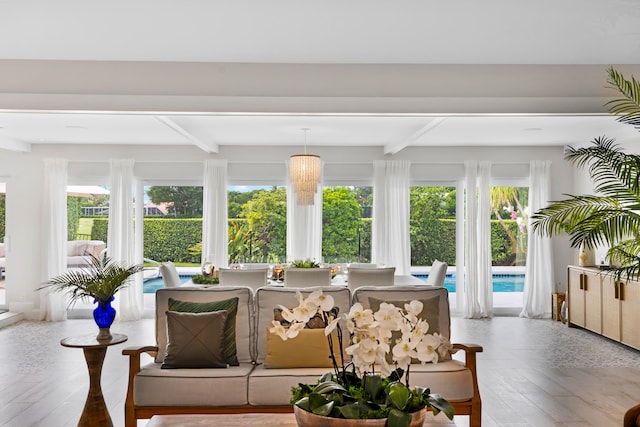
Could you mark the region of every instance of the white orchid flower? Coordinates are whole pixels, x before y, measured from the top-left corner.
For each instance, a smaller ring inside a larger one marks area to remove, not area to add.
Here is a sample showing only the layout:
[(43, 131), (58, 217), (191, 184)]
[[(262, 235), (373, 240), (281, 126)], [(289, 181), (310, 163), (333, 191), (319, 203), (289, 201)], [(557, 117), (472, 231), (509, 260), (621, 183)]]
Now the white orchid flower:
[(352, 320), (359, 327), (365, 326), (373, 323), (374, 321), (373, 313), (371, 309), (364, 309), (361, 303), (355, 303), (351, 308), (348, 314), (348, 318)]
[(437, 350), (441, 343), (440, 339), (432, 335), (425, 335), (416, 347), (417, 359), (423, 363), (430, 362), (437, 363), (439, 358)]
[(269, 332), (272, 333), (276, 334), (284, 341), (286, 341), (288, 337), (287, 336), (287, 331), (281, 323), (273, 319), (272, 323), (273, 327), (269, 328)]
[(413, 300), (409, 303), (407, 305), (406, 303), (404, 307), (407, 313), (411, 314), (417, 317), (418, 316), (420, 315), (423, 309), (423, 303), (417, 300)]
[(441, 358), (442, 357), (446, 357), (455, 352), (451, 343), (448, 339), (444, 338), (441, 334), (435, 333), (432, 335), (437, 338), (439, 340), (440, 344), (437, 350)]
[(288, 328), (286, 333), (288, 338), (291, 339), (297, 337), (297, 336), (301, 330), (305, 328), (305, 323), (293, 323)]
[(332, 333), (336, 328), (340, 319), (338, 318), (333, 318), (325, 328), (325, 336), (326, 336)]
[(378, 322), (381, 328), (385, 328), (391, 330), (396, 330), (402, 321), (402, 316), (399, 309), (392, 304), (382, 303), (379, 310), (373, 315), (374, 319)]
[(326, 295), (320, 290), (311, 293), (307, 299), (308, 303), (312, 304), (320, 308), (320, 310), (327, 312), (331, 310), (334, 306), (334, 298), (330, 295)]
[(281, 311), (281, 314), (282, 318), (288, 322), (292, 322), (295, 320), (293, 315), (291, 311), (288, 308), (281, 305), (278, 305), (278, 307)]

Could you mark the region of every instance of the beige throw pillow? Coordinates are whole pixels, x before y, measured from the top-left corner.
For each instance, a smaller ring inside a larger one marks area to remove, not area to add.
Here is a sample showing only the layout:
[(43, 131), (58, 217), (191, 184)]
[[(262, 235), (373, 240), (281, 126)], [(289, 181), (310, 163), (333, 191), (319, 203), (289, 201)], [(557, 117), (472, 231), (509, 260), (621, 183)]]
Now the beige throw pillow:
[[(284, 341), (277, 335), (267, 331), (266, 356), (264, 363), (264, 368), (290, 368), (333, 367), (332, 361), (330, 355), (328, 340), (324, 333), (324, 329), (302, 329), (295, 338)], [(338, 365), (341, 363), (339, 354), (340, 350), (337, 334), (334, 330), (332, 334), (333, 344), (333, 349)]]
[(166, 311), (167, 325), (167, 351), (162, 365), (162, 369), (181, 368), (226, 368), (227, 364), (225, 360), (223, 342), (225, 325), (227, 318), (227, 311), (219, 311), (198, 313)]

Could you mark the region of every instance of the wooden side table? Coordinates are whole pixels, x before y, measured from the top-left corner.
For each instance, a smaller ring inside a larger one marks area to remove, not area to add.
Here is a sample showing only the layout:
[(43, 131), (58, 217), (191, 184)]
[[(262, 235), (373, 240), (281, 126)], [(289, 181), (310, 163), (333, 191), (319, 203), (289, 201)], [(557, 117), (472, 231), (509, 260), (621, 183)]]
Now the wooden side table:
[(117, 334), (113, 333), (111, 339), (97, 341), (95, 334), (64, 338), (60, 342), (63, 347), (82, 348), (83, 350), (88, 369), (90, 382), (88, 394), (81, 417), (77, 427), (112, 427), (113, 424), (105, 403), (101, 387), (101, 377), (102, 367), (108, 346), (119, 344), (127, 341), (128, 337), (123, 334)]

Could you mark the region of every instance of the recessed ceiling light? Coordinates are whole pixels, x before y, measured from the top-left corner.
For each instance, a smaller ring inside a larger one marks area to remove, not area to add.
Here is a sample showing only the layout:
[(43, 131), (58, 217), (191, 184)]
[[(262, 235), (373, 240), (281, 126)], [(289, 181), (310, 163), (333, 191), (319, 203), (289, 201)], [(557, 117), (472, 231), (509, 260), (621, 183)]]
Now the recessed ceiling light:
[(536, 127), (532, 127), (530, 128), (524, 128), (523, 131), (541, 131), (542, 129), (543, 128)]

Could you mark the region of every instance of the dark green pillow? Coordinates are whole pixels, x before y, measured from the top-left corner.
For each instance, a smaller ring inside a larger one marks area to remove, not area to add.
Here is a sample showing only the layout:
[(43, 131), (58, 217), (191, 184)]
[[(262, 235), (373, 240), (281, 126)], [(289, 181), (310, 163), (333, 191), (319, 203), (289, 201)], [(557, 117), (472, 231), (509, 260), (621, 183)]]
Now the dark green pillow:
[(225, 300), (205, 302), (193, 302), (176, 300), (170, 297), (168, 300), (168, 311), (185, 312), (198, 313), (227, 310), (227, 316), (224, 333), (223, 344), (223, 353), (227, 364), (231, 366), (238, 366), (239, 362), (237, 357), (236, 340), (236, 318), (239, 299), (240, 298), (236, 297)]
[(166, 311), (168, 343), (166, 352), (161, 369), (181, 368), (226, 368), (227, 366), (223, 352), (224, 329), (228, 311), (221, 311), (197, 313)]

